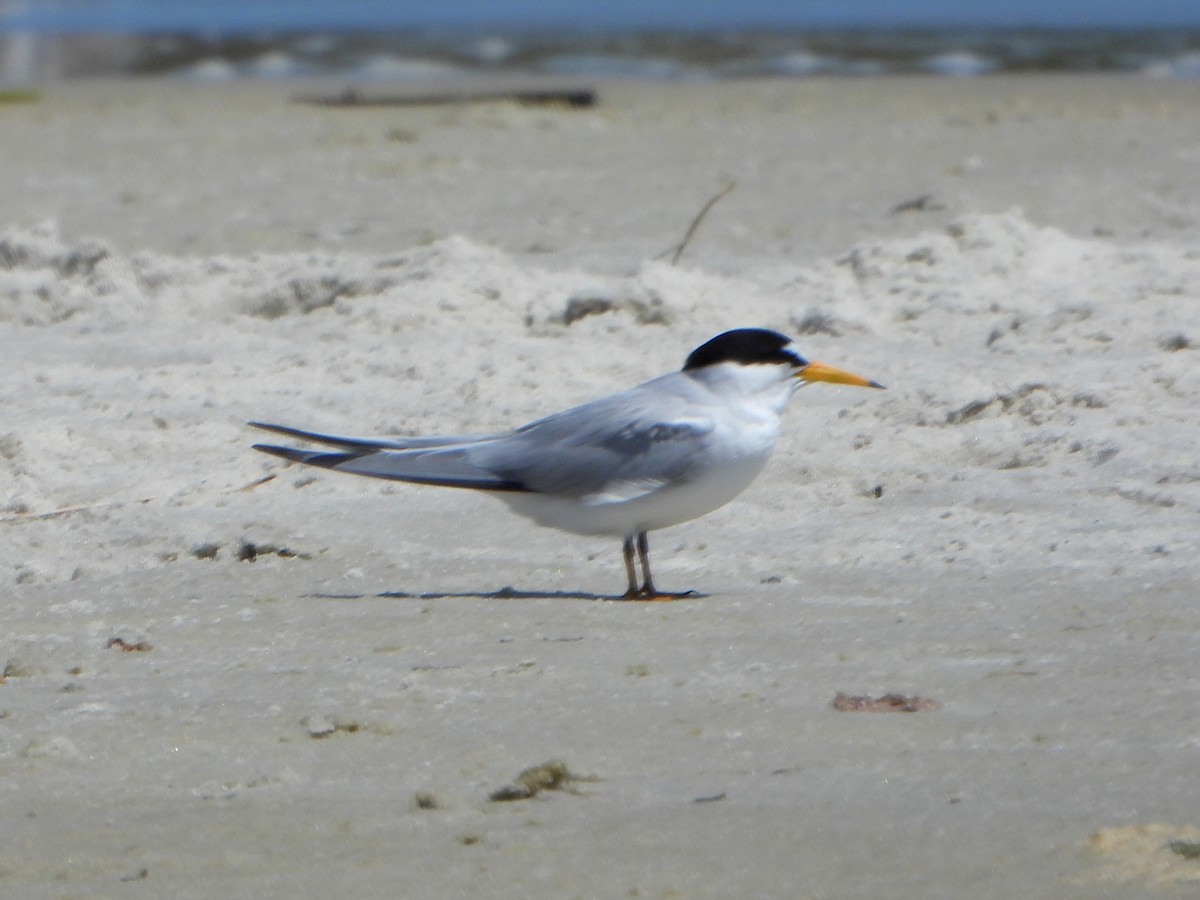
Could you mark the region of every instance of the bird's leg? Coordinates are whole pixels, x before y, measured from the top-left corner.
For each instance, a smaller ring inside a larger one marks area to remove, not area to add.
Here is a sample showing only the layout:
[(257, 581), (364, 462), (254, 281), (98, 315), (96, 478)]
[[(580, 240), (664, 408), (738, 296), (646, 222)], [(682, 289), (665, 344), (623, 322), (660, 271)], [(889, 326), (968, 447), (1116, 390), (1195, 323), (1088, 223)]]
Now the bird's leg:
[(636, 552), (640, 561), (643, 580), (639, 589), (634, 559), (635, 551), (635, 537), (632, 533), (623, 539), (623, 554), (628, 580), (628, 589), (621, 599), (626, 600), (659, 601), (674, 600), (695, 595), (691, 591), (677, 594), (669, 593), (660, 593), (653, 584), (649, 562), (648, 532), (643, 531), (636, 533)]
[(627, 573), (628, 585), (627, 591), (622, 599), (637, 599), (642, 596), (639, 590), (634, 560), (634, 535), (627, 535), (623, 542), (623, 555)]
[(643, 575), (643, 583), (639, 595), (644, 599), (658, 598), (658, 593), (653, 584), (649, 562), (648, 534), (645, 530), (637, 533), (637, 549)]
[[(695, 596), (695, 591), (687, 591), (680, 593), (662, 593), (654, 586), (650, 570), (648, 536), (647, 531), (642, 531), (637, 534), (637, 548), (643, 575), (643, 582), (640, 590), (636, 595), (637, 599), (652, 601), (670, 601)], [(629, 567), (632, 573), (632, 563), (628, 562)], [(631, 546), (628, 537), (626, 547)]]

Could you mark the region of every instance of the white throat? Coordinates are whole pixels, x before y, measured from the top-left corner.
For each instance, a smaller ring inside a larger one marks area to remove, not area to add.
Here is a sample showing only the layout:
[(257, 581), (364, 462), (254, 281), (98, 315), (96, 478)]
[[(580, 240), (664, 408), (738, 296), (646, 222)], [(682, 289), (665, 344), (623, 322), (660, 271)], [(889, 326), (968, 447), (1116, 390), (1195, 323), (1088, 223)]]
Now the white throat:
[(769, 364), (746, 365), (725, 362), (687, 373), (703, 384), (715, 395), (777, 416), (781, 415), (795, 391), (804, 384), (787, 367)]

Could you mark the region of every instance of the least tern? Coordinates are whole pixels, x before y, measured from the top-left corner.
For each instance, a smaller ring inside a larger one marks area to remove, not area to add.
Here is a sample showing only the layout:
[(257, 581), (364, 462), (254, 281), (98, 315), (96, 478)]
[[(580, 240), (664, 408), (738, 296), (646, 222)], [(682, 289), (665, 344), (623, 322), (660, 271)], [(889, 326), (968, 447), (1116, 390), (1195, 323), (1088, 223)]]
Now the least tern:
[[(292, 461), (359, 475), (422, 484), (475, 489), (490, 494), (538, 524), (582, 535), (609, 535), (621, 538), (628, 585), (624, 599), (665, 600), (687, 595), (659, 592), (650, 575), (648, 532), (689, 521), (720, 508), (742, 492), (763, 469), (775, 445), (783, 410), (799, 386), (819, 382), (881, 388), (879, 383), (801, 356), (787, 336), (767, 329), (745, 328), (719, 334), (690, 353), (682, 369), (622, 392), (563, 411), (505, 433), (379, 439), (340, 437), (258, 422), (250, 425), (290, 437), (340, 448), (333, 453), (257, 443), (253, 448)], [(638, 585), (635, 551), (644, 577)]]

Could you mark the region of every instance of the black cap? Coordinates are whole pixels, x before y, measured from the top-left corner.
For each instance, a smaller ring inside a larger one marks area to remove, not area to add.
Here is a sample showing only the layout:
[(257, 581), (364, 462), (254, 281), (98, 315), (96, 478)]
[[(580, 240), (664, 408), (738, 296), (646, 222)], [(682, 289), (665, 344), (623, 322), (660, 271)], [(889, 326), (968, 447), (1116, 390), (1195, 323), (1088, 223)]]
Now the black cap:
[(768, 329), (746, 328), (727, 331), (713, 338), (693, 351), (686, 360), (683, 371), (694, 370), (724, 362), (731, 362), (746, 365), (762, 364), (787, 365), (801, 368), (809, 362), (790, 348), (791, 339), (780, 333)]

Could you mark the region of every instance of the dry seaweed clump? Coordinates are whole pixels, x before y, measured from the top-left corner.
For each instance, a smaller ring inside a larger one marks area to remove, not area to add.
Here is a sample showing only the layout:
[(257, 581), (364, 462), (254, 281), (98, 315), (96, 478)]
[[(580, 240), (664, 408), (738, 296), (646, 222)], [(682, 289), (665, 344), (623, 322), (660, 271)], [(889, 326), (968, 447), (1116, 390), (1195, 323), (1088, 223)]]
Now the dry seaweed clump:
[(40, 100), (40, 95), (37, 91), (26, 89), (5, 89), (0, 91), (0, 105), (9, 105), (31, 103)]
[(1189, 860), (1200, 860), (1200, 841), (1194, 841), (1175, 840), (1167, 842), (1166, 848), (1177, 855)]
[(1150, 823), (1138, 825), (1105, 828), (1095, 832), (1088, 839), (1088, 848), (1103, 861), (1094, 875), (1098, 880), (1146, 883), (1158, 887), (1185, 884), (1200, 884), (1200, 827)]
[(300, 720), (300, 724), (313, 739), (323, 739), (338, 733), (354, 734), (361, 730), (362, 726), (356, 722), (344, 721), (337, 718), (331, 718), (321, 715), (309, 715)]
[(424, 791), (418, 791), (414, 797), (414, 803), (417, 809), (424, 810), (435, 810), (440, 808), (440, 804), (435, 795), (430, 792)]
[(551, 760), (541, 764), (525, 769), (516, 778), (512, 784), (506, 785), (492, 792), (489, 796), (490, 801), (508, 801), (530, 799), (543, 791), (552, 790), (564, 790), (574, 793), (579, 793), (571, 786), (580, 782), (593, 782), (601, 780), (594, 776), (582, 776), (570, 771), (566, 763), (560, 760)]
[(148, 642), (143, 640), (134, 642), (128, 641), (121, 637), (116, 636), (109, 639), (105, 644), (106, 649), (116, 648), (123, 652), (147, 652), (152, 650), (153, 646)]
[(849, 695), (839, 692), (832, 701), (832, 707), (838, 711), (889, 712), (913, 712), (937, 710), (942, 707), (940, 702), (929, 698), (911, 697), (893, 693), (886, 694), (877, 698), (855, 695)]

